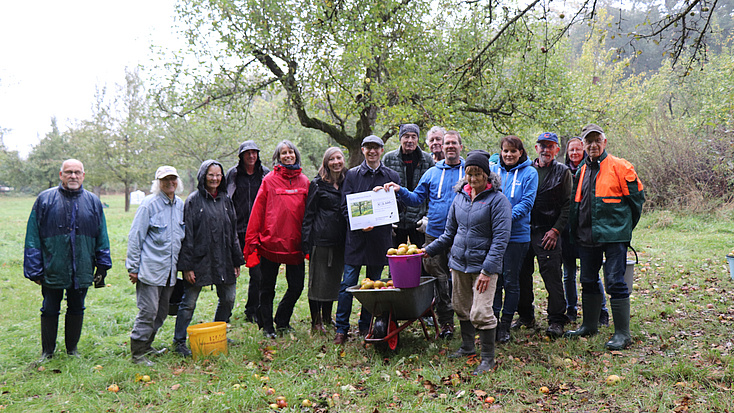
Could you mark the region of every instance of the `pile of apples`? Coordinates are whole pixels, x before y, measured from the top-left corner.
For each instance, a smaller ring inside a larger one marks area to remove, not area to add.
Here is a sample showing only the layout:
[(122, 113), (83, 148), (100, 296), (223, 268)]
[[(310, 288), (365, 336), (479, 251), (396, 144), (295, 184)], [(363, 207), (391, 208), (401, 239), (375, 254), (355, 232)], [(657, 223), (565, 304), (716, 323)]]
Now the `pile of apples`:
[(732, 257), (734, 257), (734, 249), (732, 249), (732, 251), (727, 254), (727, 256)]
[(424, 249), (419, 248), (414, 244), (408, 244), (402, 243), (404, 244), (400, 244), (398, 248), (392, 248), (388, 249), (387, 254), (391, 256), (396, 255), (400, 256), (407, 255), (412, 255), (424, 253)]
[(384, 282), (380, 280), (373, 281), (368, 278), (364, 278), (361, 282), (360, 290), (379, 289), (394, 289), (393, 282), (392, 280), (388, 280)]

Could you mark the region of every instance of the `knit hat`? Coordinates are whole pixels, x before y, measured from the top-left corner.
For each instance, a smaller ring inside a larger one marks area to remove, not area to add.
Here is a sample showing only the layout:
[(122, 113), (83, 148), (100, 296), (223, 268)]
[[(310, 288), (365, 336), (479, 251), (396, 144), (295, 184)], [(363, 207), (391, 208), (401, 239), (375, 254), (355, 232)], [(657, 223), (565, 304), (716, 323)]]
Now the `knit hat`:
[(415, 124), (410, 123), (408, 124), (403, 124), (400, 126), (399, 133), (399, 137), (401, 137), (406, 133), (410, 132), (415, 133), (419, 138), (420, 136), (420, 131), (419, 127)]
[(483, 150), (473, 150), (468, 153), (465, 163), (465, 167), (467, 168), (470, 166), (476, 166), (480, 168), (489, 176), (490, 174), (489, 162), (490, 154)]

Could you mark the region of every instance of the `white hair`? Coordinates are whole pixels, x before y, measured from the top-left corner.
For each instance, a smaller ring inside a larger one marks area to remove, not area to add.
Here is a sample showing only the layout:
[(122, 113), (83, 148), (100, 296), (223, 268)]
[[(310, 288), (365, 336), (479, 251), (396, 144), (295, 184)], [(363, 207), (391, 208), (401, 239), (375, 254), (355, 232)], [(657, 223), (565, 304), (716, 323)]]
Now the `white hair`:
[(81, 166), (81, 170), (83, 174), (84, 172), (84, 166), (82, 162), (76, 159), (71, 158), (62, 162), (62, 164), (60, 168), (60, 172), (63, 172), (64, 166), (67, 162), (78, 162)]
[(430, 135), (436, 132), (440, 132), (443, 138), (447, 132), (446, 129), (440, 126), (434, 126), (427, 132), (426, 137), (426, 143), (428, 143), (428, 139)]
[[(156, 194), (160, 193), (160, 180), (155, 178), (152, 182), (151, 186), (150, 191), (152, 194)], [(180, 177), (177, 177), (177, 186), (175, 192), (175, 194), (181, 194), (183, 191), (183, 183)]]

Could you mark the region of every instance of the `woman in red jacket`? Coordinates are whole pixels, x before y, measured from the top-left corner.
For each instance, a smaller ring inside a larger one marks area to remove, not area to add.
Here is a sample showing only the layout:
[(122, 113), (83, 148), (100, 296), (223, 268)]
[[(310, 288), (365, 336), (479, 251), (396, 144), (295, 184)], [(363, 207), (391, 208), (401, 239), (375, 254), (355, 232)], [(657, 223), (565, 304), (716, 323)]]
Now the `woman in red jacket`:
[(244, 254), (247, 258), (247, 267), (256, 266), (259, 260), (262, 276), (260, 291), (260, 305), (258, 311), (259, 323), (265, 336), (269, 338), (276, 338), (273, 322), (273, 304), (276, 282), (280, 264), (286, 264), (286, 277), (288, 288), (279, 304), (275, 317), (275, 324), (279, 332), (286, 332), (292, 329), (290, 321), (295, 305), (303, 289), (305, 274), (304, 256), (301, 246), (301, 231), (309, 185), (309, 180), (301, 171), (300, 154), (294, 144), (287, 140), (282, 140), (277, 146), (273, 155), (274, 169), (264, 177), (253, 206), (245, 238)]

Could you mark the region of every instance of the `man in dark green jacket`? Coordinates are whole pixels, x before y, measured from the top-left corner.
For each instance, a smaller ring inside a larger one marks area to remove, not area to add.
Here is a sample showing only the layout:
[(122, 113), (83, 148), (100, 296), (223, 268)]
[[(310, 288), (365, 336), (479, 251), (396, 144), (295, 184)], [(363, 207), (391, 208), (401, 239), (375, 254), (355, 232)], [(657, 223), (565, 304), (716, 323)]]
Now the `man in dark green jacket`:
[(103, 286), (107, 270), (111, 267), (110, 249), (103, 207), (98, 197), (82, 188), (85, 173), (82, 163), (74, 158), (63, 162), (59, 175), (61, 183), (58, 187), (43, 191), (36, 200), (28, 220), (24, 253), (24, 276), (42, 286), (43, 302), (41, 312), (42, 362), (52, 357), (55, 350), (60, 306), (66, 292), (67, 309), (65, 320), (65, 344), (68, 355), (78, 356), (77, 346), (81, 333), (85, 308), (84, 303), (88, 287), (93, 284), (97, 287)]
[(569, 220), (572, 238), (578, 245), (581, 265), (580, 278), (582, 286), (583, 324), (579, 329), (565, 333), (572, 338), (596, 334), (603, 295), (599, 288), (599, 271), (604, 264), (606, 292), (610, 295), (610, 305), (614, 321), (615, 333), (605, 346), (612, 351), (623, 349), (631, 344), (629, 289), (625, 281), (627, 247), (630, 243), (633, 230), (639, 221), (645, 199), (643, 187), (632, 165), (626, 160), (607, 154), (606, 150), (607, 140), (601, 127), (590, 123), (582, 129), (581, 138), (588, 156), (577, 172), (572, 193), (572, 203)]

